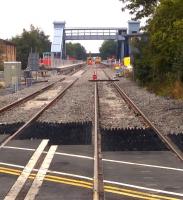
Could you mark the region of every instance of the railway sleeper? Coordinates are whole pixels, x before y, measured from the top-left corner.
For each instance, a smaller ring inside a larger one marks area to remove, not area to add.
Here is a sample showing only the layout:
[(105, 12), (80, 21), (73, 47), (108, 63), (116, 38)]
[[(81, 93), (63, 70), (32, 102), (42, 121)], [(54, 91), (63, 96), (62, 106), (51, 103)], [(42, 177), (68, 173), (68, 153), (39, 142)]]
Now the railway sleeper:
[(14, 123), (10, 124), (9, 123), (5, 124), (0, 124), (0, 135), (3, 134), (11, 134), (17, 131), (20, 127), (24, 125), (24, 122), (16, 122), (18, 123)]
[(183, 151), (183, 133), (177, 133), (179, 134), (174, 133), (172, 134), (168, 134), (168, 137), (178, 146), (181, 151)]
[(137, 128), (130, 129), (126, 128), (128, 129), (103, 129), (101, 130), (102, 144), (102, 151), (161, 151), (168, 150), (164, 143), (163, 143), (157, 135), (152, 129), (148, 128), (145, 129)]
[(50, 145), (89, 145), (91, 144), (92, 136), (92, 123), (90, 122), (80, 122), (60, 123), (55, 123), (39, 122), (37, 121), (27, 128), (22, 134), (18, 135), (15, 139), (25, 140), (26, 139), (49, 139), (50, 141), (49, 140)]

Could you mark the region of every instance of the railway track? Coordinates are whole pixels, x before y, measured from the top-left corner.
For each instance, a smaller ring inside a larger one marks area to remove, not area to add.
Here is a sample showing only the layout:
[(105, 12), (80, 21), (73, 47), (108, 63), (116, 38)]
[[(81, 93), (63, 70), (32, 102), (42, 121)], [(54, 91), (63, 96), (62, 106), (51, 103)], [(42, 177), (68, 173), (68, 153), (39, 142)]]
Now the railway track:
[[(95, 111), (94, 132), (94, 187), (93, 200), (103, 200), (105, 199), (106, 187), (104, 183), (105, 172), (103, 169), (103, 154), (101, 137), (100, 113), (100, 104), (99, 102), (100, 100), (98, 88), (98, 83), (103, 82), (105, 82), (105, 80), (97, 80), (95, 83)], [(140, 121), (144, 124), (146, 128), (150, 128), (157, 134), (160, 139), (167, 147), (170, 150), (182, 161), (183, 159), (183, 155), (182, 153), (174, 143), (168, 138), (161, 133), (153, 124), (142, 112), (125, 93), (118, 85), (116, 82), (112, 81), (112, 80), (109, 75), (104, 71), (106, 70), (102, 70), (108, 80), (110, 80), (112, 85), (120, 96), (128, 105), (133, 111), (135, 113), (136, 117), (140, 118)]]
[(65, 93), (77, 80), (76, 78), (74, 81), (73, 81), (67, 86), (55, 97), (47, 104), (33, 115), (29, 120), (14, 133), (12, 134), (2, 142), (0, 144), (0, 149), (4, 146), (11, 140), (22, 133), (24, 131), (35, 121), (40, 117), (42, 113), (55, 103), (56, 101), (62, 97)]
[[(36, 196), (37, 195), (45, 177), (54, 155), (58, 146), (59, 145), (50, 145), (48, 139), (43, 139), (31, 157), (29, 161), (22, 171), (20, 175), (9, 191), (7, 195), (5, 196), (4, 200), (14, 200), (18, 198), (19, 199), (34, 200)], [(70, 81), (67, 81), (67, 85), (47, 104), (36, 112), (29, 120), (14, 133), (12, 134), (3, 141), (0, 144), (0, 150), (12, 140), (16, 137), (21, 134), (28, 129), (31, 124), (35, 122), (41, 115), (42, 113), (54, 104), (57, 100), (61, 99), (69, 88), (71, 88), (74, 83), (79, 79), (78, 77), (74, 77), (74, 79)], [(31, 178), (31, 174), (36, 166), (38, 170), (33, 179)], [(49, 88), (53, 87), (56, 83), (54, 83), (44, 89), (46, 90)], [(16, 106), (18, 104), (13, 104), (12, 107)], [(7, 107), (8, 111), (11, 108)], [(42, 153), (46, 151), (48, 152), (46, 153)], [(30, 99), (33, 96), (31, 95)], [(5, 112), (5, 109), (2, 111)], [(37, 95), (37, 92), (36, 94), (33, 95)]]
[[(94, 81), (95, 87), (95, 114), (93, 130), (94, 134), (94, 174), (93, 193), (93, 200), (105, 200), (105, 192), (108, 191), (106, 184), (104, 184), (104, 181), (105, 173), (103, 169), (103, 160), (102, 137), (101, 133), (102, 131), (101, 120), (100, 105), (103, 102), (101, 101), (105, 101), (104, 97), (102, 95), (104, 94), (100, 94), (102, 91), (98, 89), (100, 82), (101, 84), (105, 84), (109, 83), (107, 79), (100, 79), (95, 82)], [(103, 72), (105, 71), (101, 71), (106, 75), (104, 76), (108, 76)], [(108, 113), (109, 115), (113, 113)], [(101, 98), (102, 96), (102, 100)]]
[(48, 85), (49, 86), (44, 87), (37, 91), (31, 94), (24, 97), (25, 98), (18, 99), (18, 100), (11, 103), (5, 106), (0, 109), (0, 114), (2, 114), (7, 111), (23, 103), (24, 103), (29, 100), (36, 97), (37, 96), (45, 91), (49, 90), (51, 88), (57, 83), (62, 81), (66, 79), (64, 78), (62, 78), (57, 81)]
[[(148, 118), (148, 117), (143, 114), (143, 113), (127, 95), (122, 89), (122, 88), (119, 87), (117, 83), (114, 82), (112, 83), (120, 95), (134, 111), (137, 115), (141, 116), (146, 124), (154, 130), (154, 131), (159, 137), (167, 147), (169, 149), (182, 161), (183, 161), (183, 154), (175, 144), (166, 136), (162, 134)], [(103, 70), (103, 71), (109, 80), (110, 79), (112, 78)]]
[[(11, 134), (11, 135), (5, 138), (0, 144), (0, 149), (4, 146), (10, 141), (14, 138), (21, 134), (34, 122), (40, 117), (42, 113), (50, 107), (65, 94), (65, 92), (79, 79), (75, 77), (72, 79), (74, 80), (66, 81), (65, 86), (58, 94), (54, 95), (52, 99), (48, 101), (41, 106), (40, 105), (40, 109), (36, 109), (38, 110), (29, 118), (28, 119), (16, 132), (12, 133)], [(23, 103), (27, 103), (30, 99), (32, 102), (32, 99), (36, 97), (40, 94), (43, 94), (44, 92), (48, 93), (49, 89), (54, 88), (52, 87), (57, 87), (59, 88), (57, 84), (61, 82), (59, 81), (63, 81), (66, 79), (64, 78), (63, 78), (53, 83), (41, 90), (30, 95), (25, 97), (25, 98), (10, 104), (2, 109), (1, 114), (3, 114), (10, 110), (11, 109), (18, 108), (15, 106), (21, 106), (19, 105)]]
[[(0, 109), (0, 114), (2, 114), (7, 111), (23, 103), (24, 103), (29, 100), (36, 97), (37, 96), (46, 91), (52, 88), (52, 86), (53, 88), (56, 83), (57, 85), (57, 83), (65, 80), (65, 77), (63, 77), (58, 80), (52, 83), (51, 83), (37, 91), (30, 94), (13, 102), (8, 104), (9, 105), (6, 105), (1, 108)], [(67, 72), (66, 74), (71, 76), (76, 73), (81, 69), (84, 69), (82, 68), (84, 67), (80, 68), (70, 72)]]
[[(101, 84), (105, 85), (106, 75), (100, 70), (105, 80), (93, 83), (91, 86), (95, 92), (94, 98), (92, 97), (94, 104), (94, 117), (93, 126), (86, 128), (91, 130), (92, 134), (88, 134), (84, 133), (86, 139), (93, 135), (93, 141), (77, 143), (77, 140), (71, 143), (60, 143), (59, 139), (55, 136), (56, 130), (48, 129), (53, 124), (46, 123), (43, 131), (52, 132), (51, 137), (55, 137), (54, 141), (49, 140), (44, 136), (39, 139), (30, 140), (31, 137), (26, 137), (21, 140), (17, 135), (22, 135), (28, 131), (30, 126), (36, 122), (46, 109), (47, 104), (38, 111), (32, 118), (17, 131), (3, 142), (0, 147), (0, 158), (0, 173), (15, 174), (18, 176), (11, 186), (8, 186), (8, 191), (4, 192), (5, 196), (5, 200), (21, 199), (19, 200), (27, 199), (31, 200), (36, 199), (84, 199), (102, 200), (109, 199), (147, 199), (156, 200), (160, 199), (173, 200), (180, 200), (183, 195), (178, 193), (164, 190), (158, 190), (158, 188), (149, 188), (144, 184), (141, 185), (130, 183), (128, 171), (133, 175), (135, 173), (136, 167), (143, 168), (145, 172), (152, 169), (159, 169), (171, 170), (176, 172), (183, 171), (183, 169), (176, 168), (156, 165), (151, 163), (142, 163), (137, 158), (137, 161), (131, 160), (123, 160), (128, 153), (123, 154), (123, 150), (113, 152), (109, 150), (105, 151), (103, 148), (103, 129), (101, 125), (102, 113), (101, 101), (105, 100), (105, 96), (101, 98), (103, 96)], [(52, 101), (51, 106), (64, 96), (69, 102), (69, 109), (71, 106), (70, 104), (76, 105), (73, 93), (76, 89), (75, 87), (65, 95), (66, 91), (78, 80), (76, 76), (72, 82), (65, 81), (68, 83)], [(68, 131), (74, 127), (69, 125), (65, 131), (70, 141), (75, 139)], [(11, 158), (11, 154), (18, 157), (11, 160), (4, 158), (8, 154)], [(28, 154), (26, 162), (20, 161), (24, 154)], [(121, 98), (115, 86), (114, 93), (118, 94), (114, 98)], [(112, 83), (107, 82), (107, 87), (110, 88)], [(137, 183), (139, 183), (141, 178), (137, 175)], [(64, 125), (60, 123), (59, 127), (53, 126), (59, 129)], [(78, 139), (82, 136), (74, 132)], [(143, 118), (135, 111), (137, 117)], [(82, 98), (77, 100), (83, 103)], [(62, 129), (59, 133), (64, 135)], [(149, 127), (146, 122), (145, 128)], [(151, 185), (154, 181), (150, 179)], [(39, 131), (35, 134), (42, 134)], [(63, 101), (59, 103), (64, 104), (64, 98)], [(151, 156), (148, 152), (147, 157)], [(87, 81), (90, 76), (87, 75)], [(14, 137), (19, 140), (13, 140)], [(70, 99), (69, 92), (72, 97)], [(10, 169), (10, 166), (15, 168)], [(0, 183), (3, 182), (1, 178)], [(61, 108), (59, 112), (63, 110)], [(79, 89), (81, 88), (79, 84)]]
[(103, 200), (105, 199), (104, 194), (104, 188), (103, 175), (102, 158), (101, 140), (100, 126), (99, 121), (99, 103), (98, 88), (98, 84), (99, 83), (95, 82), (95, 109), (94, 134), (94, 184), (93, 200)]

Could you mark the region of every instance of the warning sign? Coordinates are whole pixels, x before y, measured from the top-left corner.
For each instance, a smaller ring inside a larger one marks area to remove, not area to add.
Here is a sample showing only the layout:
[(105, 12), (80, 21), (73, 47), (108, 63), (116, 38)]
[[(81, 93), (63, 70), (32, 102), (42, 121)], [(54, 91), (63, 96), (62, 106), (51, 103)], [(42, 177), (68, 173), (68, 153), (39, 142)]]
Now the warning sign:
[(127, 67), (131, 65), (130, 57), (124, 57), (124, 65)]

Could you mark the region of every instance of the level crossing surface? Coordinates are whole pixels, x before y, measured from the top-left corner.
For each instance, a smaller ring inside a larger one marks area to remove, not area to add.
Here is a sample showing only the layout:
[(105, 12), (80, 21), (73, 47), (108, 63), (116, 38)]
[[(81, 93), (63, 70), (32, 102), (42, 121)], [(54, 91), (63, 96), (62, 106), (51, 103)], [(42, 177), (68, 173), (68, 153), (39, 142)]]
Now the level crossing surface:
[[(18, 195), (17, 199), (25, 199), (27, 194), (33, 199), (81, 199), (79, 200), (91, 199), (95, 200), (93, 197), (95, 180), (94, 173), (94, 165), (95, 161), (93, 139), (91, 143), (79, 145), (63, 145), (58, 142), (56, 137), (52, 142), (46, 140), (42, 140), (29, 137), (30, 140), (17, 138), (10, 141), (0, 149), (0, 186), (0, 199), (5, 199), (11, 191), (13, 187), (19, 179), (22, 173), (26, 173), (27, 180), (22, 189), (22, 193)], [(182, 182), (183, 174), (183, 165), (173, 153), (166, 150), (158, 151), (109, 151), (102, 150), (102, 171), (104, 187), (104, 199), (114, 200), (121, 199), (149, 199), (153, 200), (162, 199), (172, 200), (183, 199), (183, 186)], [(37, 156), (37, 162), (30, 167), (29, 163), (41, 144), (46, 141), (45, 148), (41, 150), (41, 157)], [(2, 134), (0, 140), (4, 140)], [(27, 165), (29, 169), (25, 170)], [(68, 129), (64, 132), (67, 134)], [(56, 140), (56, 147), (54, 143)], [(71, 136), (69, 139), (73, 139)], [(114, 143), (116, 146), (118, 143)]]
[[(172, 153), (166, 151), (164, 152), (103, 152), (104, 184), (105, 182), (105, 199), (145, 199), (152, 199), (183, 199), (182, 188), (183, 169), (182, 164)], [(90, 145), (59, 145), (51, 162), (50, 166), (38, 193), (36, 199), (92, 199), (93, 191), (92, 192), (93, 182), (93, 147)], [(0, 186), (1, 200), (6, 195), (18, 177), (41, 142), (41, 140), (13, 140), (0, 151)], [(36, 176), (38, 169), (32, 171), (31, 179)], [(153, 197), (150, 195), (157, 195), (157, 197)]]

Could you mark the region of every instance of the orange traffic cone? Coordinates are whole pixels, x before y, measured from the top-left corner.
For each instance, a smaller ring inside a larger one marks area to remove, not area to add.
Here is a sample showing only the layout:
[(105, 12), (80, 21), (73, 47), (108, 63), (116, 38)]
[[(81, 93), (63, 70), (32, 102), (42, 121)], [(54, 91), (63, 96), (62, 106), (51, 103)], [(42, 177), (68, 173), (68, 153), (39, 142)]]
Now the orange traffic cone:
[(95, 71), (93, 75), (93, 80), (97, 80), (97, 75)]

